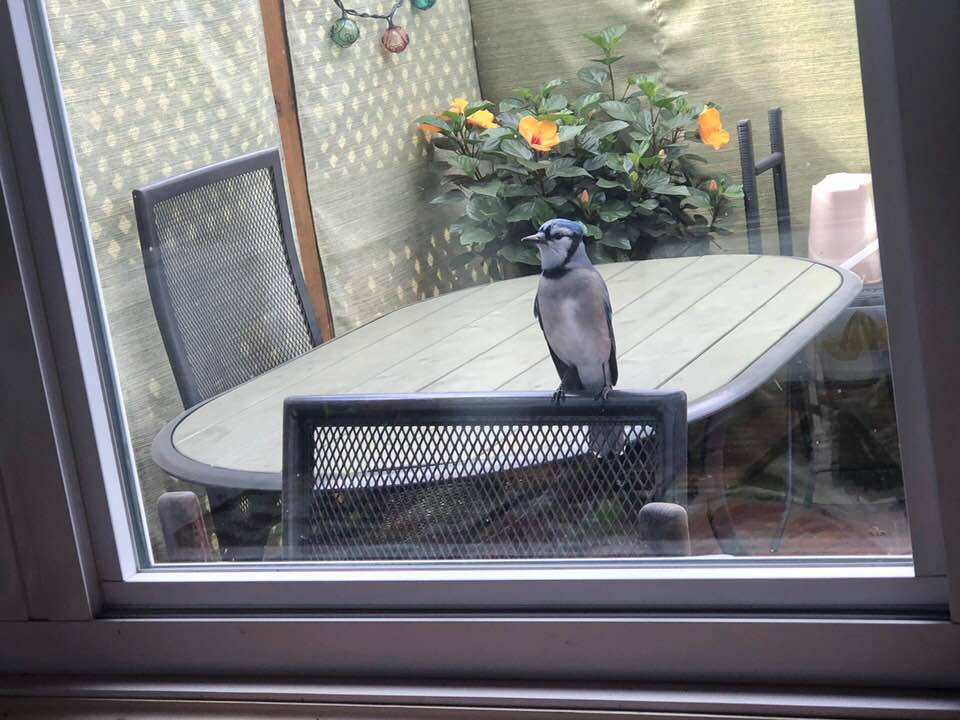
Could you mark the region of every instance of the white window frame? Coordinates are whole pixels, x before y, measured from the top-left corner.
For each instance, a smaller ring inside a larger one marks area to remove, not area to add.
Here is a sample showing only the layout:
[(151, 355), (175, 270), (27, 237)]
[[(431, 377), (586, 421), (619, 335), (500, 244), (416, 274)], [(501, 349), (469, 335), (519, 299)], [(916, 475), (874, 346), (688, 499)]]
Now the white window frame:
[(922, 52), (908, 46), (907, 27), (931, 28), (890, 0), (857, 3), (862, 66), (886, 285), (895, 388), (914, 561), (838, 557), (827, 562), (737, 561), (726, 565), (666, 560), (635, 565), (583, 563), (486, 563), (476, 566), (419, 565), (293, 569), (280, 565), (138, 568), (135, 525), (142, 508), (128, 506), (124, 486), (130, 455), (111, 401), (118, 380), (99, 358), (103, 317), (89, 272), (92, 265), (68, 139), (59, 127), (59, 105), (42, 12), (32, 0), (0, 3), (0, 100), (0, 173), (9, 227), (0, 229), (0, 287), (12, 289), (0, 312), (6, 338), (20, 338), (5, 349), (2, 371), (17, 381), (0, 401), (5, 427), (0, 443), (0, 518), (7, 518), (14, 553), (0, 549), (0, 568), (19, 581), (0, 594), (0, 646), (24, 648), (15, 661), (0, 654), (0, 672), (19, 666), (40, 672), (172, 672), (292, 672), (428, 674), (724, 680), (746, 673), (756, 681), (830, 682), (838, 678), (918, 684), (953, 681), (954, 660), (960, 656), (960, 609), (960, 527), (949, 514), (960, 506), (960, 459), (952, 452), (960, 387), (952, 381), (960, 360), (956, 295), (947, 280), (960, 264), (949, 221), (915, 191), (928, 169), (909, 162), (912, 151), (924, 148), (923, 119), (903, 112), (916, 91), (902, 80), (922, 65)]

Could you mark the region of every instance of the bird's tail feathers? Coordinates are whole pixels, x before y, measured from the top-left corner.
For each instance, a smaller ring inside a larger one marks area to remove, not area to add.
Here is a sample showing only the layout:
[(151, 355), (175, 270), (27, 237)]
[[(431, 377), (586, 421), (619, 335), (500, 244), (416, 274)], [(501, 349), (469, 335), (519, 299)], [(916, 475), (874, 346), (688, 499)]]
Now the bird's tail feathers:
[(621, 454), (626, 444), (625, 426), (603, 423), (598, 423), (588, 426), (588, 444), (591, 452), (600, 457), (606, 457)]

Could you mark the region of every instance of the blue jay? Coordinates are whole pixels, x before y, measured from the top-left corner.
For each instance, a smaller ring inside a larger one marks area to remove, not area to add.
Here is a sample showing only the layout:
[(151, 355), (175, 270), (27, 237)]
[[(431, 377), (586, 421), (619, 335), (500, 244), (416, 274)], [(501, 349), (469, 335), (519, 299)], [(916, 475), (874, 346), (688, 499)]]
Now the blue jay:
[(604, 400), (618, 379), (617, 359), (610, 300), (605, 282), (588, 257), (583, 242), (583, 227), (580, 223), (565, 219), (553, 219), (543, 224), (537, 233), (522, 240), (536, 244), (541, 260), (542, 272), (534, 305), (534, 314), (539, 322), (561, 381), (554, 395), (554, 402), (561, 402), (568, 391), (592, 391), (598, 400)]

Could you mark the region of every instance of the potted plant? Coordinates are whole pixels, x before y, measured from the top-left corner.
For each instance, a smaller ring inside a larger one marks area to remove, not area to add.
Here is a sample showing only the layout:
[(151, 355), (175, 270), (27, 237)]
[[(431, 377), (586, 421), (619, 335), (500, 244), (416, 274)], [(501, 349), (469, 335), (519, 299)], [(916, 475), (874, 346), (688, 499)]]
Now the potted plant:
[(496, 107), (488, 101), (457, 98), (448, 110), (417, 119), (420, 129), (436, 149), (436, 159), (446, 167), (434, 204), (454, 204), (460, 213), (451, 226), (464, 250), (451, 263), (456, 268), (486, 260), (495, 276), (503, 277), (504, 261), (539, 266), (535, 250), (520, 243), (521, 238), (555, 215), (579, 220), (585, 227), (588, 252), (595, 263), (703, 251), (714, 235), (726, 232), (720, 223), (733, 199), (742, 197), (742, 187), (729, 184), (724, 176), (707, 173), (707, 160), (693, 150), (692, 141), (720, 150), (730, 139), (715, 104), (690, 106), (685, 93), (668, 90), (646, 75), (631, 75), (619, 83), (613, 68), (623, 57), (613, 54), (627, 27), (617, 26), (586, 36), (604, 55), (579, 71), (577, 77), (592, 89), (572, 99), (562, 93), (565, 80), (549, 80), (536, 91), (520, 88)]

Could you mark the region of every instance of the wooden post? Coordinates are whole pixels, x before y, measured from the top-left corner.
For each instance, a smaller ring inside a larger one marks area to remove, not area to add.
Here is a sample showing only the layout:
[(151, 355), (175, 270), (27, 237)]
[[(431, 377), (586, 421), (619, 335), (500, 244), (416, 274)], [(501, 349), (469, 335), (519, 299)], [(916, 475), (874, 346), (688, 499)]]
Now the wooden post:
[(319, 253), (306, 174), (292, 66), (290, 60), (282, 0), (260, 0), (269, 70), (277, 114), (284, 161), (305, 281), (324, 340), (331, 340), (334, 335), (333, 322), (321, 259)]

